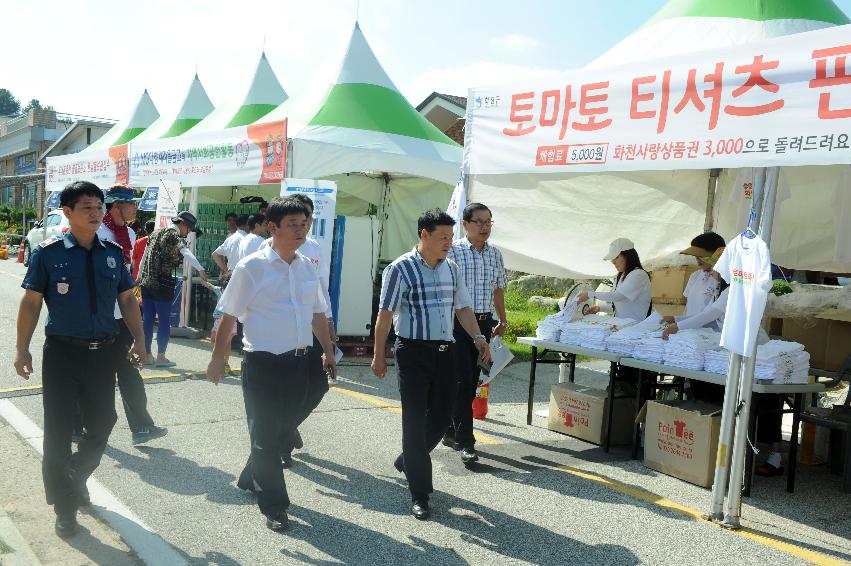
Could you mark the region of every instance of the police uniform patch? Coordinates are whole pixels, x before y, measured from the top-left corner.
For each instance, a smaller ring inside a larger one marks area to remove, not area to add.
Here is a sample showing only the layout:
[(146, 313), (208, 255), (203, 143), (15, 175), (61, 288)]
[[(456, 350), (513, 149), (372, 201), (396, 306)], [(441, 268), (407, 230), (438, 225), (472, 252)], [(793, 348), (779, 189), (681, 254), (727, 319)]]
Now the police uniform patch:
[(61, 295), (64, 295), (68, 293), (69, 289), (69, 284), (66, 282), (58, 282), (57, 285), (57, 293)]
[(62, 239), (56, 236), (53, 236), (49, 238), (40, 243), (39, 246), (40, 247), (44, 248), (56, 243), (62, 241)]
[(116, 261), (114, 257), (109, 256), (106, 260), (108, 267), (114, 269), (117, 265)]

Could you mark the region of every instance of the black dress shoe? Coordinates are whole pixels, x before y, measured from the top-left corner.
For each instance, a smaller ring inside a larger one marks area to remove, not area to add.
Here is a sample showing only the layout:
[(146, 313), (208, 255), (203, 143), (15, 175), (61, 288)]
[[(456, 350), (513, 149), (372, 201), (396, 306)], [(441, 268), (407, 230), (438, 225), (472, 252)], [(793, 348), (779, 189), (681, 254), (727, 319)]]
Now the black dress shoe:
[(403, 455), (400, 454), (394, 461), (393, 465), (395, 469), (399, 472), (404, 474), (405, 473), (405, 469), (404, 464)]
[(76, 510), (72, 512), (68, 512), (57, 515), (55, 526), (55, 531), (58, 536), (62, 538), (67, 538), (75, 534), (78, 529), (78, 525), (76, 515)]
[(446, 446), (451, 448), (456, 451), (460, 449), (460, 447), (453, 437), (448, 436), (444, 436), (442, 440), (442, 444)]
[(297, 428), (292, 435), (292, 444), (294, 449), (302, 449), (304, 445), (303, 440)]
[(461, 458), (462, 462), (466, 465), (476, 462), (479, 460), (478, 456), (474, 448), (470, 447), (466, 447), (460, 450)]
[(411, 508), (411, 512), (414, 517), (419, 520), (425, 520), (429, 518), (431, 513), (428, 501), (414, 501)]
[(291, 452), (289, 453), (285, 453), (281, 455), (281, 457), (282, 467), (286, 469), (292, 467), (293, 463), (292, 453)]
[(266, 527), (273, 531), (280, 532), (286, 530), (288, 527), (289, 522), (287, 513), (284, 510), (274, 515), (266, 517)]

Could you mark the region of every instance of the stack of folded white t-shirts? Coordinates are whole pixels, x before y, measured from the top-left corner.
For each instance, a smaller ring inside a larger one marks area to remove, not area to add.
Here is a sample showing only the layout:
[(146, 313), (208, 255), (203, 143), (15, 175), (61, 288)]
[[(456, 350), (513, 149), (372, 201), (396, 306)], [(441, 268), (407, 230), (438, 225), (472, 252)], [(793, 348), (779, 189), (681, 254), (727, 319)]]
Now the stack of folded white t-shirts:
[(554, 342), (558, 342), (561, 334), (561, 329), (564, 322), (569, 320), (569, 318), (566, 319), (563, 311), (550, 315), (538, 322), (536, 332), (536, 337), (539, 339)]
[(580, 336), (583, 329), (587, 328), (586, 325), (582, 320), (574, 322), (571, 322), (563, 325), (561, 329), (561, 334), (559, 342), (574, 345), (579, 345), (581, 340)]
[(706, 352), (717, 349), (720, 341), (720, 333), (706, 328), (699, 329), (688, 329), (669, 335), (664, 351), (663, 360), (666, 365), (699, 371), (704, 369), (705, 357)]
[[(788, 383), (807, 383), (809, 374), (810, 355), (801, 344), (794, 342), (774, 340), (758, 347), (755, 368), (755, 379), (759, 381), (770, 381), (777, 384)], [(721, 374), (726, 374), (728, 370), (730, 353), (724, 349), (707, 352), (704, 357), (704, 371)]]
[(730, 352), (725, 349), (715, 349), (704, 353), (704, 371), (712, 373), (722, 374), (726, 374), (729, 368)]
[(810, 355), (800, 343), (776, 340), (772, 340), (767, 343), (758, 347), (755, 368), (755, 379), (761, 381), (771, 381), (776, 384), (791, 383), (807, 383), (809, 375)]
[(661, 319), (660, 315), (656, 313), (652, 313), (647, 319), (629, 327), (611, 333), (605, 340), (605, 349), (612, 352), (630, 355), (632, 354), (637, 343), (644, 337), (649, 334), (662, 330), (666, 325)]
[(618, 332), (622, 329), (630, 328), (637, 323), (634, 319), (594, 315), (590, 315), (583, 318), (584, 327), (579, 330), (579, 345), (586, 348), (601, 350), (606, 350), (606, 339), (614, 333)]
[(665, 342), (662, 338), (662, 331), (657, 331), (645, 335), (635, 344), (633, 352), (633, 357), (639, 359), (656, 363), (662, 363), (664, 358)]

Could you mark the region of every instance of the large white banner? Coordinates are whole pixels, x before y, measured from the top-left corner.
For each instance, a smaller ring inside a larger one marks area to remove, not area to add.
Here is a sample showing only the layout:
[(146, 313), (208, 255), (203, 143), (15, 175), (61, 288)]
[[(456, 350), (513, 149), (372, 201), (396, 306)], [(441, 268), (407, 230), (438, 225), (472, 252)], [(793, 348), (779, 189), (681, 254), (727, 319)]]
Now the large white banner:
[(283, 181), (286, 167), (286, 120), (194, 134), (188, 133), (179, 137), (131, 143), (129, 153), (130, 181), (133, 186), (150, 186), (158, 184), (160, 179), (165, 178), (177, 180), (184, 186), (232, 186), (239, 185), (278, 184)]
[(718, 50), (707, 51), (608, 68), (578, 70), (559, 80), (501, 87), (469, 89), (467, 130), (471, 141), (465, 149), (472, 174), (576, 172), (721, 168), (785, 165), (815, 165), (851, 163), (851, 65), (846, 63), (851, 53), (851, 24)]
[(336, 214), (337, 185), (333, 181), (296, 179), (287, 178), (281, 187), (281, 196), (284, 197), (296, 193), (306, 194), (314, 203), (313, 223), (310, 236), (322, 246), (323, 255), (321, 267), (324, 277), (329, 278)]
[(105, 191), (114, 184), (128, 182), (128, 165), (127, 154), (128, 148), (126, 144), (102, 150), (87, 151), (75, 154), (47, 158), (45, 187), (47, 191), (57, 191), (63, 189), (67, 184), (77, 181), (90, 181)]

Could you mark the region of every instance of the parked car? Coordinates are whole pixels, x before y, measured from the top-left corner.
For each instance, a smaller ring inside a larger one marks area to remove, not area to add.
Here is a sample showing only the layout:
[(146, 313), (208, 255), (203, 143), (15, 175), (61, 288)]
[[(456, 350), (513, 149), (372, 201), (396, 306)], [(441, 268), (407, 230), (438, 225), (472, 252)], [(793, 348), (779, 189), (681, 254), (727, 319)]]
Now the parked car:
[(28, 265), (29, 258), (32, 250), (45, 240), (54, 236), (60, 236), (69, 228), (69, 223), (62, 210), (58, 209), (50, 212), (43, 218), (35, 223), (33, 227), (28, 233), (24, 242), (24, 265)]

